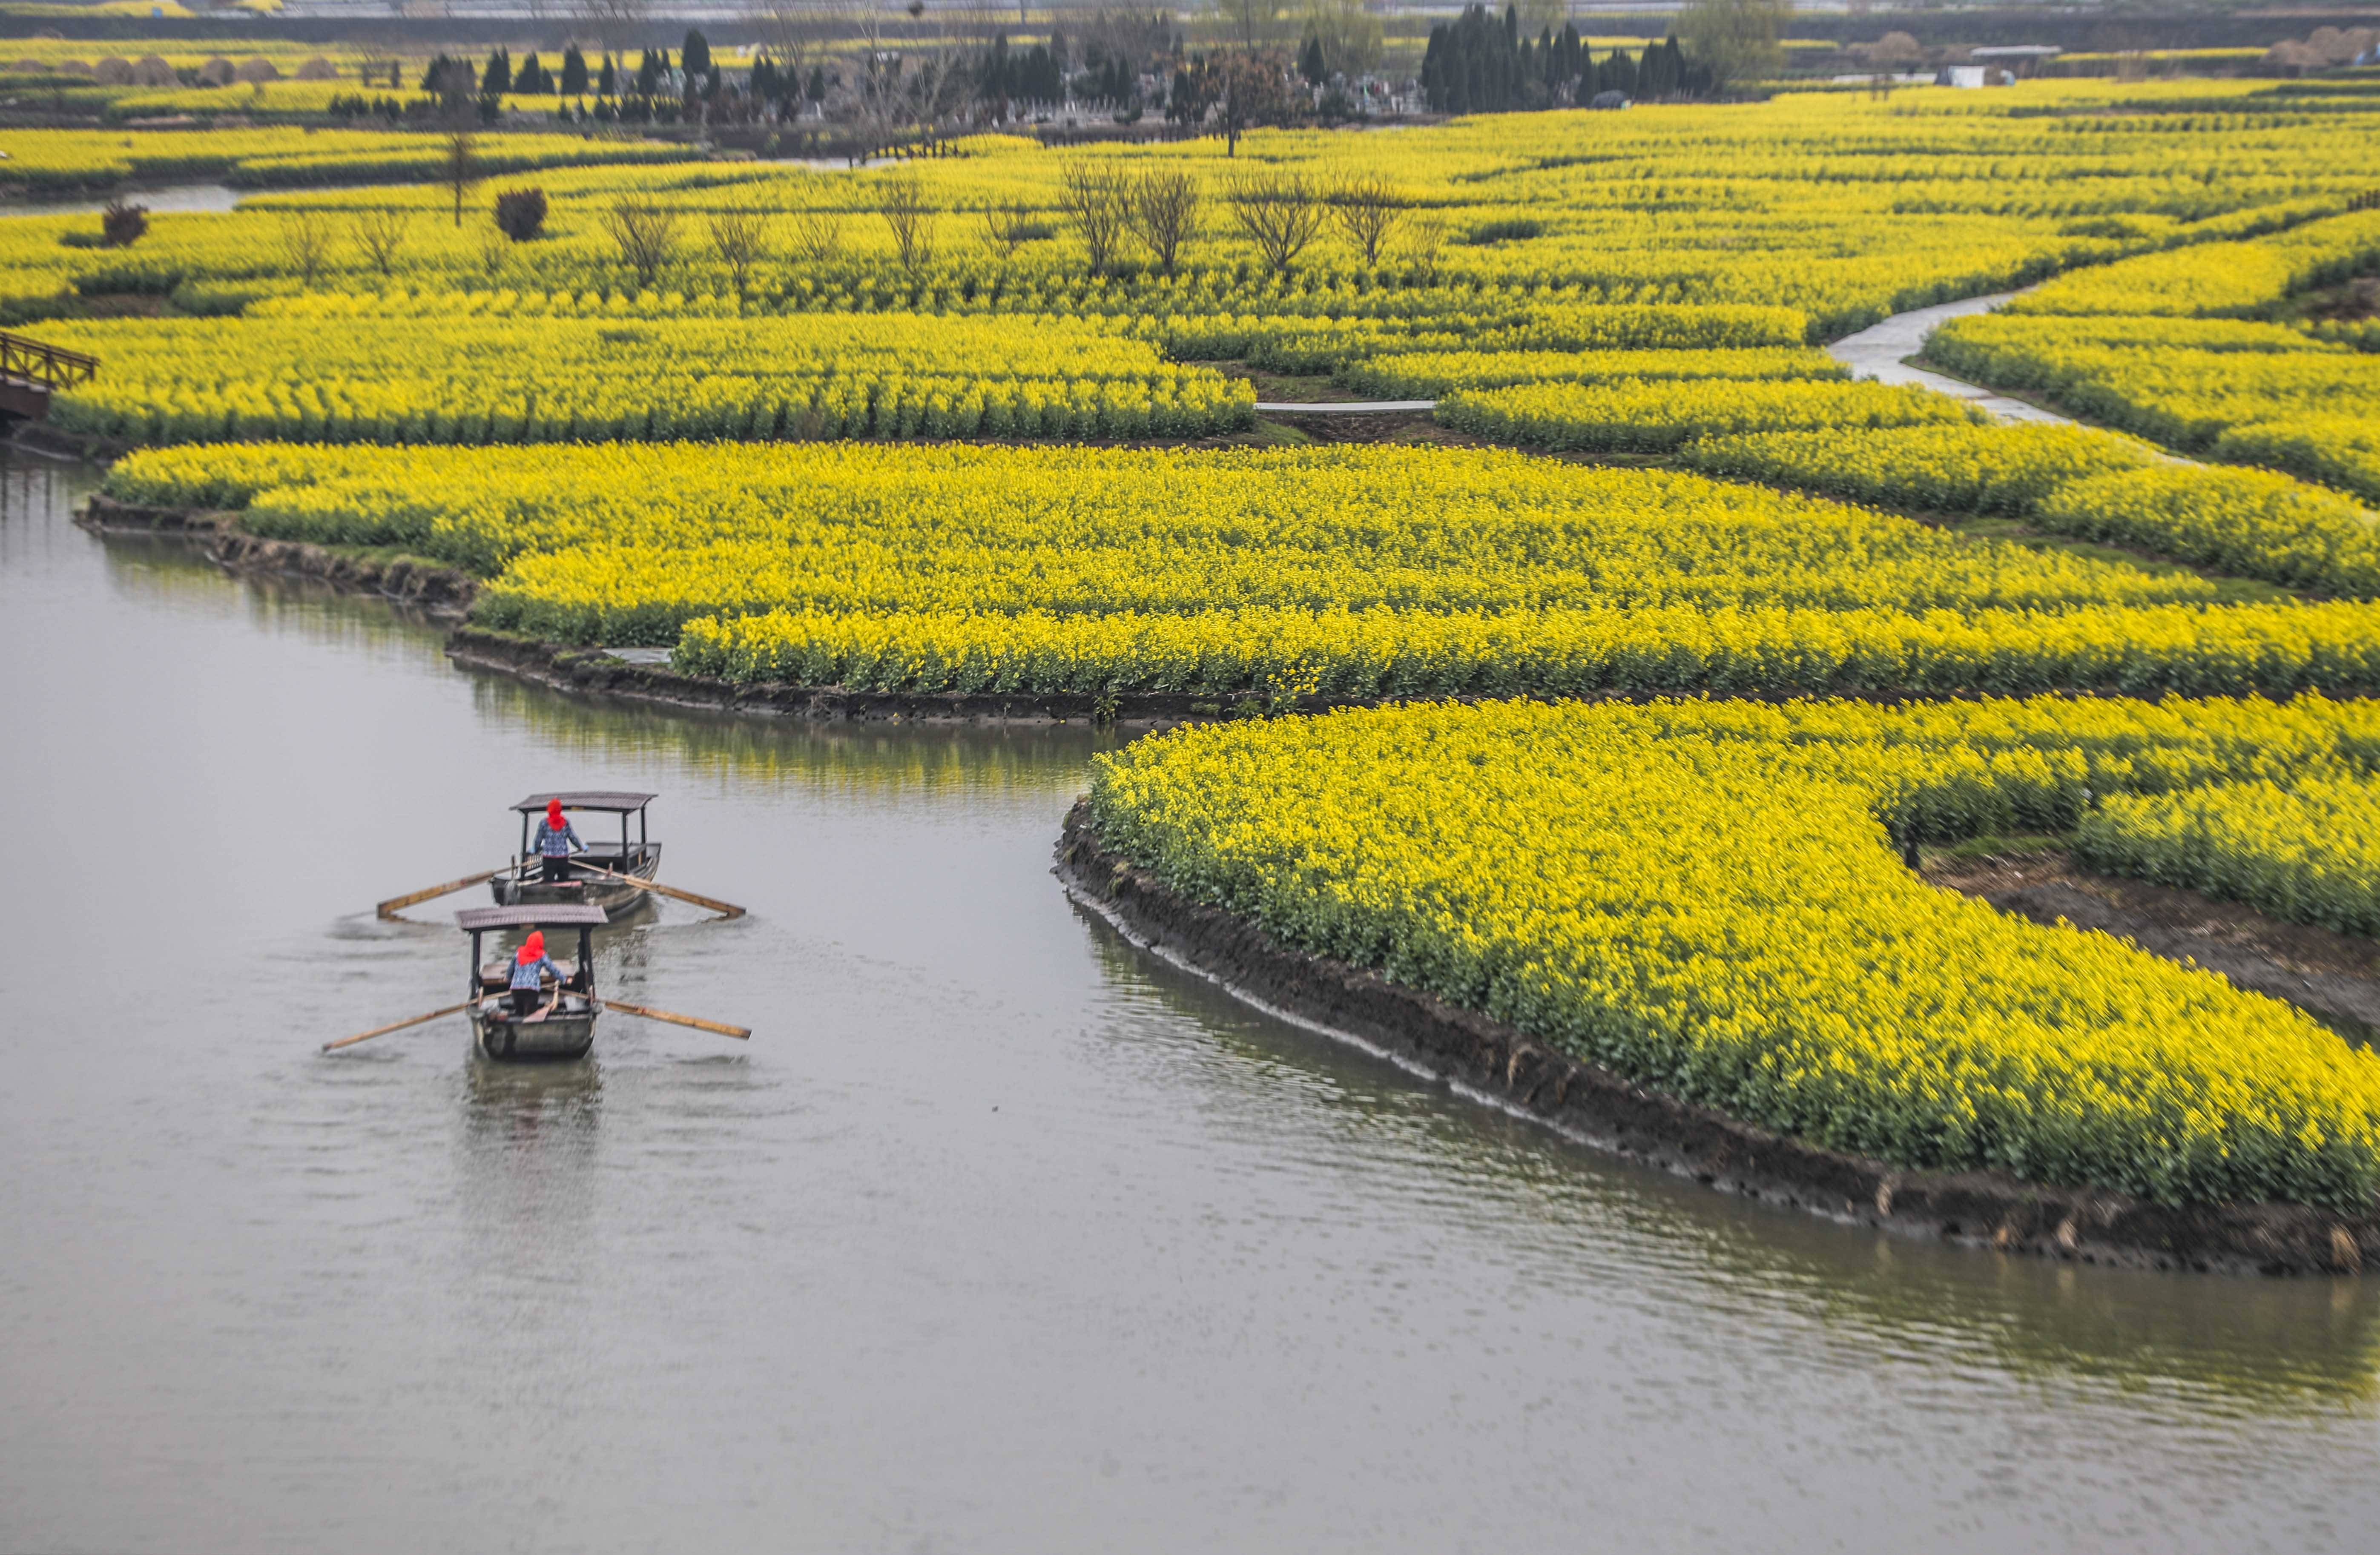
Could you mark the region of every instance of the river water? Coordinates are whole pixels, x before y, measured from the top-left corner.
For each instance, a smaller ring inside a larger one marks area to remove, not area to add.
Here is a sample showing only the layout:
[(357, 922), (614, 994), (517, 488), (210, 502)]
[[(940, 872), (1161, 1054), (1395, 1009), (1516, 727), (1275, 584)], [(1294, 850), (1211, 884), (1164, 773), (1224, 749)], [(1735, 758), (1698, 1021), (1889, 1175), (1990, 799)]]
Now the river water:
[[(1070, 905), (1048, 873), (1052, 839), (1101, 739), (1090, 732), (785, 727), (588, 704), (452, 668), (436, 632), (376, 603), (227, 578), (170, 541), (94, 540), (67, 521), (81, 468), (24, 460), (0, 470), (0, 774), (11, 867), (0, 915), (0, 1548), (12, 1551), (832, 1549), (836, 1551), (2367, 1549), (2380, 1507), (2380, 1290), (2350, 1281), (2270, 1282), (2095, 1271), (1903, 1240), (1732, 1200), (1575, 1148), (1252, 1011), (1145, 957)], [(621, 997), (752, 1026), (751, 1044), (611, 1017), (588, 1064), (534, 1071), (479, 1065), (451, 1019), (325, 1057), (319, 1042), (452, 1001), (463, 956), (446, 901), (389, 926), (368, 904), (503, 858), (520, 795), (556, 785), (650, 788), (671, 881), (752, 906), (733, 924), (677, 905), (602, 936), (601, 975)]]

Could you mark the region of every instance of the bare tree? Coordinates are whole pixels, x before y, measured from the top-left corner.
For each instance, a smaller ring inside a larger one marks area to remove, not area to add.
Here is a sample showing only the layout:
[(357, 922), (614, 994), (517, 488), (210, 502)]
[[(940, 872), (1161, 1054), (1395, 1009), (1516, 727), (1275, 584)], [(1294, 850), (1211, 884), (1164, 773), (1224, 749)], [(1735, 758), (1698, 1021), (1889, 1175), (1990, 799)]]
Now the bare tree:
[(880, 212), (892, 233), (899, 261), (904, 269), (914, 276), (931, 258), (934, 212), (927, 202), (920, 178), (911, 172), (885, 179)]
[(710, 247), (722, 263), (729, 269), (739, 295), (747, 290), (753, 266), (767, 254), (769, 213), (752, 209), (728, 208), (714, 212), (708, 217), (707, 227)]
[(1331, 213), (1351, 242), (1362, 252), (1366, 266), (1376, 266), (1388, 241), (1405, 215), (1392, 187), (1378, 174), (1353, 175), (1342, 180), (1331, 195)]
[(333, 232), (329, 216), (320, 210), (301, 209), (283, 213), (277, 235), (282, 255), (290, 268), (299, 273), (306, 286), (312, 288), (328, 258)]
[(1009, 205), (987, 207), (980, 213), (988, 241), (1000, 249), (1005, 257), (1013, 257), (1024, 243), (1048, 235), (1048, 227), (1036, 218), (1030, 206), (1020, 203)]
[(636, 273), (640, 289), (651, 288), (660, 272), (674, 257), (679, 213), (649, 201), (624, 196), (605, 213), (604, 227), (619, 249), (624, 261)]
[(795, 248), (808, 259), (814, 262), (822, 263), (835, 259), (841, 251), (843, 229), (843, 213), (830, 210), (809, 210), (795, 213), (793, 218)]
[(1058, 205), (1085, 243), (1091, 273), (1103, 274), (1111, 267), (1131, 228), (1133, 191), (1129, 178), (1113, 165), (1077, 160), (1062, 169)]
[(1166, 276), (1173, 275), (1181, 249), (1196, 236), (1200, 214), (1201, 194), (1195, 176), (1181, 171), (1152, 171), (1142, 176), (1133, 190), (1131, 213), (1134, 228), (1153, 253)]
[(451, 189), (454, 225), (460, 228), (467, 194), (478, 180), (475, 138), (468, 128), (457, 128), (448, 131), (443, 138), (440, 164), (442, 180)]
[(392, 273), (394, 261), (407, 237), (411, 215), (409, 212), (392, 206), (362, 209), (355, 216), (353, 224), (357, 240), (373, 264), (384, 277)]
[(1269, 269), (1276, 275), (1287, 276), (1298, 257), (1318, 233), (1327, 213), (1313, 186), (1300, 175), (1268, 175), (1252, 172), (1233, 178), (1225, 195), (1238, 227), (1256, 246)]

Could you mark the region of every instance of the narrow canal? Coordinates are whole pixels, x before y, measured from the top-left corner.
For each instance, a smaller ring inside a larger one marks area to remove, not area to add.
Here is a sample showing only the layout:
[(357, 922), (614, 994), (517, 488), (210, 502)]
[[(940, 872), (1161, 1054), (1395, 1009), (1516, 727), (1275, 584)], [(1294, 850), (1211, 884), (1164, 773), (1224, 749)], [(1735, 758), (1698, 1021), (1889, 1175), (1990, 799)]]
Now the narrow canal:
[[(0, 928), (0, 1549), (53, 1552), (492, 1549), (1304, 1550), (2366, 1549), (2380, 1505), (2380, 1284), (2114, 1274), (1912, 1243), (1740, 1203), (1607, 1160), (1435, 1091), (1158, 966), (1071, 908), (1048, 873), (1052, 838), (1100, 740), (1090, 732), (784, 727), (588, 705), (450, 667), (436, 632), (374, 603), (227, 578), (172, 542), (94, 540), (67, 522), (90, 471), (22, 459), (0, 471), (0, 769), (8, 864)], [(602, 936), (602, 976), (626, 998), (753, 1026), (751, 1044), (613, 1018), (589, 1064), (540, 1071), (479, 1066), (453, 1020), (325, 1058), (320, 1041), (451, 1002), (462, 969), (449, 899), (389, 926), (368, 904), (503, 858), (513, 799), (552, 785), (653, 789), (668, 880), (752, 905), (732, 924), (677, 906)]]

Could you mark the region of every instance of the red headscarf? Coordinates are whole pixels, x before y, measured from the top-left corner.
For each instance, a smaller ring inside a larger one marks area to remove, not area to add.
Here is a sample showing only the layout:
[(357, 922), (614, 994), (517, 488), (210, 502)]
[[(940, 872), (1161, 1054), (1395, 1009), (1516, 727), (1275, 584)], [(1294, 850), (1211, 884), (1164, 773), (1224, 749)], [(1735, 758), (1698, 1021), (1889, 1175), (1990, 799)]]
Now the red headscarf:
[(557, 832), (563, 829), (565, 823), (564, 819), (562, 803), (558, 798), (549, 799), (546, 810), (547, 824)]
[(527, 965), (536, 961), (545, 954), (544, 938), (541, 931), (533, 929), (516, 954), (516, 964)]

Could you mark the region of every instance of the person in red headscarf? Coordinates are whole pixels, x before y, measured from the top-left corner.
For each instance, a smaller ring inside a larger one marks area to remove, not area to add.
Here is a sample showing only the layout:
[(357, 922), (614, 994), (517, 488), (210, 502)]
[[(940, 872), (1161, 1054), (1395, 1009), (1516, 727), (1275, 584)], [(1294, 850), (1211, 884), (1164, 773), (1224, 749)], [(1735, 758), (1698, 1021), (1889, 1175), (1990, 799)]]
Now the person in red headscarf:
[(584, 845), (564, 815), (561, 799), (552, 798), (548, 801), (545, 816), (536, 832), (534, 845), (542, 861), (542, 881), (549, 883), (564, 881), (569, 878), (568, 857), (571, 853), (586, 850)]
[(516, 954), (510, 978), (510, 993), (514, 1014), (517, 1017), (533, 1014), (540, 1002), (542, 978), (549, 974), (554, 978), (558, 997), (562, 978), (560, 969), (546, 954), (542, 931), (532, 929)]

